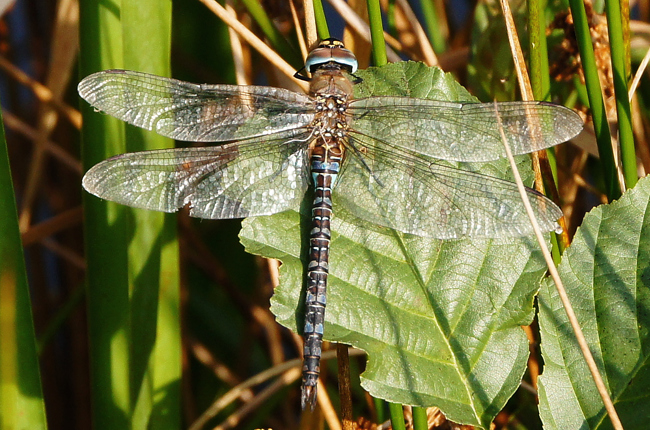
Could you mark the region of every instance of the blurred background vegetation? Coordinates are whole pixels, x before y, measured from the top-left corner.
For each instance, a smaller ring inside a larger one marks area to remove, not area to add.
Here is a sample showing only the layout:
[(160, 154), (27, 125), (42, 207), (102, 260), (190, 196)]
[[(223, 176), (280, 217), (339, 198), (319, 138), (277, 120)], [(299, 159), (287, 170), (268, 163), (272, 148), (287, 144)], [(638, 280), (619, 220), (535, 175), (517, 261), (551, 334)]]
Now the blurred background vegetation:
[[(0, 22), (0, 93), (34, 323), (47, 424), (52, 429), (86, 429), (91, 427), (91, 400), (103, 396), (91, 382), (91, 347), (86, 288), (86, 255), (89, 238), (84, 239), (81, 178), (82, 174), (79, 101), (75, 87), (80, 78), (78, 3), (73, 0), (18, 0), (6, 10)], [(213, 402), (241, 382), (288, 360), (300, 358), (301, 339), (276, 323), (268, 308), (278, 266), (245, 253), (238, 239), (240, 220), (203, 221), (189, 218), (183, 210), (178, 217), (178, 243), (180, 251), (180, 298), (177, 316), (182, 336), (182, 347), (167, 358), (177, 362), (183, 376), (167, 394), (173, 399), (148, 427), (188, 428)], [(384, 26), (392, 49), (403, 60), (411, 59), (442, 67), (483, 101), (521, 99), (500, 7), (496, 2), (394, 0), (381, 2)], [(199, 0), (173, 1), (171, 15), (171, 76), (192, 82), (261, 84), (297, 89), (274, 65), (248, 45), (234, 40), (226, 25)], [(560, 0), (544, 2), (541, 16), (548, 45), (548, 88), (538, 96), (578, 109), (587, 119), (588, 101), (567, 5)], [(306, 418), (299, 411), (299, 381), (274, 386), (267, 399), (255, 401), (255, 394), (272, 385), (269, 380), (244, 390), (208, 423), (241, 428), (268, 427), (276, 429), (334, 427), (333, 420), (323, 424), (323, 412)], [(593, 139), (588, 132), (576, 145), (561, 145), (556, 154), (560, 200), (571, 234), (589, 209), (611, 197)], [(303, 7), (296, 1), (295, 17), (287, 1), (232, 1), (237, 20), (273, 47), (297, 70), (304, 56), (294, 20), (304, 24)], [(602, 4), (587, 8), (607, 112), (611, 114), (615, 106)], [(337, 1), (323, 4), (332, 37), (342, 38), (357, 55), (363, 68), (373, 64), (369, 40), (350, 27), (351, 12), (341, 14)], [(633, 3), (631, 32), (624, 32), (631, 72), (635, 71), (649, 45), (650, 2), (646, 0)], [(521, 389), (496, 419), (496, 428), (541, 429), (534, 396)], [(650, 167), (650, 157), (644, 136), (648, 128), (649, 81), (644, 74), (633, 102), (633, 120), (640, 161), (635, 167), (643, 176)], [(355, 418), (378, 424), (386, 419), (387, 405), (369, 398), (358, 386), (358, 376), (364, 367), (364, 357), (353, 357), (352, 365)], [(511, 6), (526, 55), (530, 38), (527, 3), (513, 0)], [(138, 387), (125, 396), (126, 425), (141, 429), (136, 419), (142, 413)], [(322, 376), (336, 406), (336, 361), (328, 359)], [(365, 1), (349, 1), (363, 23), (368, 21)], [(527, 383), (534, 386), (536, 350)], [(442, 416), (430, 428), (447, 428)], [(112, 303), (109, 291), (98, 302)], [(121, 8), (118, 1), (103, 6)], [(138, 53), (146, 63), (147, 51)]]

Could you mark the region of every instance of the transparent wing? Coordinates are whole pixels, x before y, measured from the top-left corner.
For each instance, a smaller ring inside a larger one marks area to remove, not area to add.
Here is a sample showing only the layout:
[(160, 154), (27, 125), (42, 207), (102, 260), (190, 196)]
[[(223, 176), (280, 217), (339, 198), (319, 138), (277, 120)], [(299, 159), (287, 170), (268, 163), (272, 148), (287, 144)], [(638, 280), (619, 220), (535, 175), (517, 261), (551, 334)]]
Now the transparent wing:
[[(506, 157), (498, 129), (495, 105), (491, 103), (455, 103), (404, 97), (372, 97), (353, 101), (348, 111), (352, 116), (352, 129), (364, 135), (380, 139), (408, 150), (440, 159), (467, 162), (484, 162)], [(504, 102), (496, 104), (505, 133), (515, 155), (528, 153), (547, 148), (570, 139), (582, 130), (583, 122), (575, 112), (565, 107), (544, 102)]]
[[(353, 144), (361, 151), (354, 156), (351, 150), (341, 173), (339, 183), (333, 191), (333, 199), (348, 212), (365, 220), (406, 233), (441, 239), (453, 239), (468, 237), (524, 236), (533, 232), (515, 184), (504, 180), (446, 166), (420, 155), (394, 147), (387, 149), (383, 143), (359, 135)], [(527, 189), (528, 194), (541, 227), (545, 232), (560, 228), (556, 221), (562, 216), (561, 210), (550, 200), (533, 190)]]
[(93, 74), (83, 79), (78, 86), (79, 95), (97, 109), (129, 123), (175, 139), (187, 141), (220, 142), (266, 135), (302, 127), (310, 123), (313, 118), (313, 104), (307, 95), (273, 87), (195, 84), (138, 72), (123, 70), (108, 70)]
[(198, 218), (221, 219), (273, 214), (292, 208), (298, 208), (309, 183), (307, 144), (308, 132), (289, 132), (282, 135), (211, 147), (167, 149), (123, 154), (108, 159), (92, 167), (83, 178), (83, 186), (89, 192), (101, 198), (134, 207), (173, 213), (186, 204), (190, 204), (190, 215)]

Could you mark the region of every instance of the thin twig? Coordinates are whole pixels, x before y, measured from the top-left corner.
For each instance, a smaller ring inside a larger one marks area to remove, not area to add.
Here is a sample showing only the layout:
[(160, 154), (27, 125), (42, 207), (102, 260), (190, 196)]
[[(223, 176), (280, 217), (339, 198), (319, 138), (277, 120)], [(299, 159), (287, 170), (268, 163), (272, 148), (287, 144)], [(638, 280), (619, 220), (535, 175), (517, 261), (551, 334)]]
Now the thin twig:
[[(279, 55), (269, 47), (251, 31), (235, 18), (222, 6), (214, 0), (199, 0), (224, 22), (236, 32), (244, 40), (270, 62), (276, 66), (283, 74), (292, 79), (296, 70)], [(307, 88), (306, 84), (299, 81), (295, 83), (305, 89)]]
[(315, 14), (314, 9), (313, 0), (303, 0), (303, 6), (305, 17), (305, 31), (307, 39), (307, 47), (308, 49), (314, 46), (318, 39)]
[[(63, 0), (57, 3), (56, 18), (51, 46), (51, 53), (45, 85), (51, 92), (53, 100), (60, 101), (68, 88), (73, 74), (74, 65), (77, 59), (77, 52), (79, 44), (77, 24), (79, 17), (79, 7), (77, 2), (70, 0)], [(39, 105), (36, 129), (37, 131), (27, 176), (20, 205), (19, 227), (21, 232), (25, 232), (31, 224), (35, 201), (41, 189), (44, 166), (48, 160), (46, 144), (59, 122), (59, 111), (51, 104)]]
[[(76, 173), (80, 175), (83, 173), (83, 168), (79, 160), (70, 154), (58, 144), (48, 139), (45, 143), (45, 150), (49, 152), (51, 156)], [(28, 139), (35, 140), (38, 132), (32, 127), (9, 111), (2, 109), (2, 116), (6, 127), (17, 133), (22, 135)]]
[(4, 70), (10, 76), (18, 82), (28, 87), (41, 102), (48, 104), (55, 108), (60, 114), (67, 118), (70, 123), (77, 129), (81, 129), (82, 120), (80, 111), (73, 108), (55, 97), (55, 96), (49, 88), (39, 82), (34, 80), (21, 70), (10, 62), (5, 57), (0, 56), (0, 68)]
[[(215, 416), (227, 406), (238, 398), (245, 391), (274, 377), (282, 374), (286, 372), (292, 378), (282, 378), (281, 380), (284, 386), (288, 385), (294, 381), (300, 376), (300, 371), (296, 374), (290, 370), (300, 368), (302, 364), (302, 359), (293, 359), (259, 373), (234, 387), (218, 399), (195, 420), (189, 428), (189, 430), (198, 430), (202, 428), (206, 422)], [(327, 351), (322, 354), (321, 360), (325, 361), (336, 357), (336, 351)], [(365, 354), (365, 352), (358, 350), (353, 350), (349, 353), (356, 356)]]
[(408, 21), (412, 26), (421, 48), (424, 62), (429, 66), (438, 66), (438, 59), (424, 30), (407, 0), (397, 0), (399, 5)]
[(81, 225), (83, 218), (83, 212), (80, 205), (71, 209), (68, 209), (51, 217), (46, 220), (39, 223), (30, 225), (28, 230), (21, 234), (21, 239), (24, 247), (26, 247), (43, 240), (67, 229)]
[(350, 367), (348, 349), (348, 345), (337, 343), (337, 356), (338, 374), (339, 394), (341, 406), (341, 418), (344, 430), (352, 430), (354, 425), (353, 420), (350, 373)]
[[(292, 17), (301, 54), (303, 61), (303, 63), (308, 54), (308, 50), (305, 38), (300, 21), (300, 18), (296, 9), (295, 4), (295, 0), (289, 0), (290, 8)], [(312, 4), (310, 0), (309, 4)]]
[(633, 97), (633, 96), (644, 73), (650, 61), (650, 47), (646, 52), (646, 53), (635, 74), (628, 93), (628, 97), (631, 102)]
[(506, 19), (506, 29), (510, 47), (512, 52), (515, 70), (516, 71), (523, 100), (534, 100), (534, 96), (532, 90), (523, 53), (516, 31), (515, 25), (509, 5), (508, 1), (504, 0), (501, 0), (501, 4), (505, 21)]
[(331, 430), (342, 430), (341, 423), (335, 410), (325, 386), (320, 377), (317, 382), (318, 397), (317, 398), (318, 404), (328, 425)]
[[(228, 27), (228, 31), (230, 42), (235, 72), (235, 78), (238, 85), (249, 85), (245, 71), (243, 49), (241, 41), (236, 31), (232, 27)], [(237, 19), (236, 12), (232, 5), (230, 0), (226, 0), (225, 7), (228, 13), (232, 15), (233, 19)]]
[[(231, 386), (235, 386), (241, 382), (239, 378), (224, 364), (218, 360), (216, 358), (208, 348), (191, 336), (187, 342), (190, 350), (194, 358), (206, 368), (212, 371), (216, 378)], [(253, 392), (250, 390), (243, 390), (240, 395), (241, 400), (248, 401), (253, 398)]]
[(278, 379), (258, 393), (255, 397), (248, 402), (245, 403), (233, 413), (226, 418), (222, 423), (214, 427), (214, 430), (224, 430), (237, 427), (245, 417), (253, 412), (265, 402), (269, 398), (288, 384), (296, 380), (300, 375), (300, 369), (294, 368), (289, 370), (278, 378)]

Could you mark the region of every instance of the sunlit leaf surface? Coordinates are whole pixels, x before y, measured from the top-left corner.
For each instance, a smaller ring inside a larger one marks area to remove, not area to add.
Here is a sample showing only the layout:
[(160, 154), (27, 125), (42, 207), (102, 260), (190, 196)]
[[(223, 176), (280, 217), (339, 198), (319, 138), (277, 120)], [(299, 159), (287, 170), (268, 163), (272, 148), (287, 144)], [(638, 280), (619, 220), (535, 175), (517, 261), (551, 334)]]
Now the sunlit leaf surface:
[[(618, 201), (592, 210), (576, 233), (573, 243), (563, 256), (559, 271), (581, 326), (625, 429), (646, 429), (650, 420), (650, 219), (650, 180), (644, 178)], [(542, 337), (542, 352), (545, 365), (543, 374), (540, 378), (540, 413), (546, 429), (611, 429), (611, 423), (605, 415), (604, 406), (584, 361), (553, 283), (545, 282), (540, 294), (540, 329)]]

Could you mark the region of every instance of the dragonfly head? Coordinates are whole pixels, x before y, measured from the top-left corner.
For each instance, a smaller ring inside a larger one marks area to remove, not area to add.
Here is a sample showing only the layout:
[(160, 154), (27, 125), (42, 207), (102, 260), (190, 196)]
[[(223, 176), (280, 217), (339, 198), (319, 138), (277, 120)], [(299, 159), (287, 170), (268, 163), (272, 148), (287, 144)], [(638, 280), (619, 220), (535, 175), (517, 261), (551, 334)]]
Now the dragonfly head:
[(321, 69), (333, 68), (342, 69), (350, 73), (354, 73), (358, 67), (358, 63), (354, 54), (349, 50), (345, 48), (343, 43), (337, 39), (333, 38), (329, 38), (321, 41), (317, 48), (313, 49), (306, 59), (305, 66), (308, 72), (313, 74), (316, 70)]

